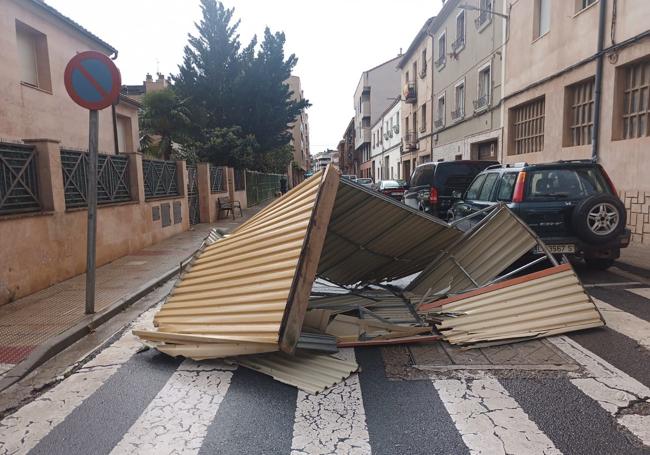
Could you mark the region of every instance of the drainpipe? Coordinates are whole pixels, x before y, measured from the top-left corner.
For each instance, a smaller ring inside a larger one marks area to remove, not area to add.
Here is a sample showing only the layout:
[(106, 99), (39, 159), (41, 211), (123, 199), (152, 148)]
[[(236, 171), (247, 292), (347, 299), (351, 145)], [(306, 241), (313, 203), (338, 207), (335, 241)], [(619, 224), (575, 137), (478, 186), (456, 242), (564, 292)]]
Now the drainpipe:
[(599, 156), (599, 144), (600, 128), (601, 108), (602, 86), (603, 60), (603, 54), (602, 56), (605, 24), (607, 0), (600, 0), (599, 11), (599, 24), (598, 33), (597, 54), (595, 80), (594, 105), (594, 123), (592, 133), (592, 161), (597, 163)]
[(119, 155), (119, 149), (118, 134), (117, 125), (116, 110), (115, 105), (114, 103), (111, 107), (112, 120), (114, 144), (114, 151), (115, 155)]

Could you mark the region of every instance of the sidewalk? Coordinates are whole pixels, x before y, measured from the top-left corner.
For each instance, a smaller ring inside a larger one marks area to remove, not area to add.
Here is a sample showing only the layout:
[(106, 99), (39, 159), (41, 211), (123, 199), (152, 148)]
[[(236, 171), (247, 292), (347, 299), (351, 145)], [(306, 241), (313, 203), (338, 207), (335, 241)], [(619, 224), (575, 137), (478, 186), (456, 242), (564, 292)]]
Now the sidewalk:
[(621, 250), (620, 258), (616, 260), (615, 265), (621, 269), (646, 278), (650, 278), (650, 244), (631, 243), (628, 247)]
[(210, 230), (215, 227), (228, 231), (238, 226), (262, 209), (265, 203), (245, 210), (243, 217), (224, 219), (216, 223), (194, 225), (191, 230), (176, 235), (128, 256), (123, 257), (96, 269), (96, 315), (85, 315), (85, 274), (79, 275), (43, 290), (0, 307), (0, 390), (9, 382), (13, 382), (84, 335), (147, 293), (150, 289), (167, 280), (178, 272), (180, 263), (196, 251)]

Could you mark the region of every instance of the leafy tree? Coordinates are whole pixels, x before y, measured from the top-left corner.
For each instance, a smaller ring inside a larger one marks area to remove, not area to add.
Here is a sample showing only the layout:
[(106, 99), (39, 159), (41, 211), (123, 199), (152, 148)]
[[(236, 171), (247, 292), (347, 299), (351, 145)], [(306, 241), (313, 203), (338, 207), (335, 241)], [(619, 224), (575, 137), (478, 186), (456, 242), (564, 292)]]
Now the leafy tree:
[(196, 151), (198, 157), (204, 161), (209, 161), (216, 165), (225, 165), (240, 168), (253, 168), (255, 161), (255, 149), (257, 146), (254, 135), (247, 135), (243, 133), (240, 127), (236, 126), (235, 127), (217, 128), (204, 132), (201, 142), (192, 142), (190, 148)]
[(141, 117), (141, 123), (144, 134), (140, 141), (144, 151), (161, 157), (169, 160), (173, 150), (172, 143), (182, 141), (190, 123), (189, 110), (182, 100), (178, 98), (172, 89), (168, 88), (148, 93), (144, 96)]

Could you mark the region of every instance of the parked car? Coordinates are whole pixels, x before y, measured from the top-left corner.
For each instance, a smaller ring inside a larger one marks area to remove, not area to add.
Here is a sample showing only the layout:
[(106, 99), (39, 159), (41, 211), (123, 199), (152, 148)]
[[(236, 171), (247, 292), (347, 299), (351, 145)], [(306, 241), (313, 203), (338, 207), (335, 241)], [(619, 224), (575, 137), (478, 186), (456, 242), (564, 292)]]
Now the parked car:
[(357, 178), (355, 181), (360, 184), (366, 187), (370, 188), (373, 183), (372, 179), (370, 178)]
[(341, 175), (341, 178), (350, 180), (355, 181), (357, 180), (357, 176), (355, 175)]
[[(609, 267), (620, 254), (620, 249), (628, 246), (631, 234), (626, 227), (626, 211), (624, 205), (619, 199), (615, 188), (602, 166), (589, 160), (579, 160), (530, 165), (525, 163), (491, 167), (478, 174), (463, 196), (462, 200), (455, 203), (451, 210), (452, 220), (458, 220), (498, 202), (504, 202), (543, 239), (552, 253), (572, 255), (583, 258), (590, 267), (601, 269)], [(469, 219), (464, 227), (460, 221), (459, 226), (465, 229), (480, 220)]]
[(451, 194), (455, 191), (461, 195), (477, 174), (487, 167), (498, 163), (494, 161), (480, 161), (458, 160), (426, 163), (416, 167), (404, 194), (404, 203), (411, 207), (428, 213), (439, 218), (446, 219), (450, 208), (455, 200)]
[(402, 180), (380, 180), (372, 186), (377, 191), (387, 196), (397, 200), (401, 202), (406, 188), (406, 182)]

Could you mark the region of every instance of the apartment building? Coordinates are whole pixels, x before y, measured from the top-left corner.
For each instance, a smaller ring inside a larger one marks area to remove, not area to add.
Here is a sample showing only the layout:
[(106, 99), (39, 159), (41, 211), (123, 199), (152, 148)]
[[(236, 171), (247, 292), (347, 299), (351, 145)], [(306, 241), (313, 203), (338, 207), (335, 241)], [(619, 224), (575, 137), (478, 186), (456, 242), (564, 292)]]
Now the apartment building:
[(354, 117), (349, 122), (343, 135), (343, 139), (340, 140), (337, 149), (339, 153), (339, 166), (342, 173), (348, 175), (352, 174), (356, 175), (359, 168), (359, 160), (355, 151), (355, 140)]
[(498, 14), (503, 14), (504, 2), (495, 0), (447, 0), (430, 27), (433, 43), (433, 79), (432, 102), (433, 107), (432, 124), (432, 160), (476, 159), (483, 160), (495, 160), (502, 145), (501, 113), (503, 49), (505, 18)]
[(402, 174), (401, 167), (401, 161), (402, 139), (400, 123), (401, 117), (401, 103), (399, 97), (396, 97), (392, 105), (387, 108), (373, 126), (371, 130), (371, 149), (372, 175), (375, 180), (400, 179)]
[[(292, 187), (298, 184), (304, 180), (304, 175), (309, 169), (309, 164), (308, 159), (310, 155), (309, 146), (309, 125), (307, 112), (304, 109), (289, 129), (291, 134), (290, 144), (293, 148), (293, 159), (288, 168), (287, 173), (289, 186)], [(300, 101), (304, 99), (304, 94), (301, 88), (300, 77), (292, 75), (286, 82), (292, 94), (291, 96), (293, 101)]]
[(501, 160), (508, 163), (526, 161), (530, 163), (577, 159), (597, 159), (605, 168), (616, 187), (628, 211), (628, 226), (633, 232), (632, 241), (650, 243), (650, 180), (647, 176), (650, 144), (650, 3), (646, 0), (574, 0), (568, 1), (520, 0), (513, 4), (510, 13), (510, 32), (505, 51), (507, 55), (504, 104), (504, 136), (507, 140)]
[(401, 74), (401, 81), (402, 93), (400, 110), (402, 118), (402, 150), (400, 174), (407, 179), (417, 164), (431, 160), (432, 146), (432, 93), (433, 89), (432, 48), (431, 28), (435, 18), (433, 17), (427, 20), (421, 28), (398, 63)]
[[(88, 149), (88, 111), (74, 103), (68, 95), (64, 86), (64, 70), (69, 60), (79, 52), (90, 50), (98, 51), (110, 56), (117, 56), (117, 50), (66, 16), (40, 0), (0, 0), (0, 62), (0, 83), (2, 98), (0, 105), (0, 136), (4, 141), (15, 142), (32, 139), (46, 139), (59, 142), (62, 148)], [(136, 152), (139, 144), (139, 136), (137, 110), (140, 104), (124, 95), (114, 109), (105, 109), (99, 112), (99, 151), (106, 154)]]
[(402, 57), (398, 56), (364, 72), (361, 76), (354, 94), (354, 108), (355, 150), (359, 155), (361, 160), (357, 176), (372, 177), (372, 164), (370, 159), (371, 147), (371, 128), (380, 116), (393, 101), (396, 89), (400, 83), (400, 73), (397, 68), (397, 62)]
[(122, 85), (121, 93), (141, 103), (145, 94), (169, 88), (171, 85), (170, 81), (166, 79), (162, 73), (157, 73), (157, 77), (154, 81), (152, 74), (147, 73), (142, 84), (138, 85)]

